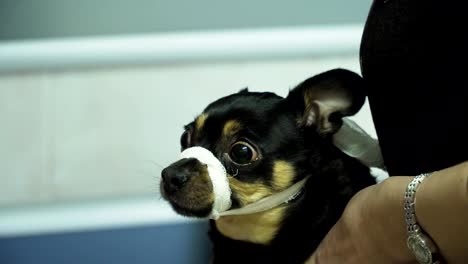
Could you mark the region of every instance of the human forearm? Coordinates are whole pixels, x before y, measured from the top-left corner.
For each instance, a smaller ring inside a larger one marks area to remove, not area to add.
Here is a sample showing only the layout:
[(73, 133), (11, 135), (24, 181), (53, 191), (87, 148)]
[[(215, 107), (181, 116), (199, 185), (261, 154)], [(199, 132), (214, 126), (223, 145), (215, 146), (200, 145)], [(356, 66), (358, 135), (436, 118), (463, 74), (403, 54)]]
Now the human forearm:
[(466, 263), (468, 258), (468, 161), (456, 166), (434, 173), (428, 178), (422, 182), (417, 192), (415, 208), (418, 221), (420, 225), (426, 233), (430, 235), (437, 245), (442, 255), (448, 263)]
[(329, 232), (316, 251), (307, 263), (311, 264), (336, 263), (348, 263), (352, 264), (356, 263), (410, 263), (414, 259), (410, 252), (406, 247), (405, 241), (406, 237), (406, 231), (403, 213), (403, 198), (406, 185), (411, 181), (411, 177), (392, 177), (379, 184), (367, 188), (357, 193), (349, 203), (342, 216), (335, 226)]
[[(326, 237), (314, 255), (308, 263), (415, 263), (415, 258), (405, 245), (407, 236), (403, 210), (403, 200), (405, 190), (412, 177), (392, 177), (380, 184), (365, 189), (356, 195), (350, 202), (340, 220)], [(416, 194), (416, 214), (418, 221), (422, 227), (433, 239), (439, 247), (441, 253), (449, 263), (464, 263), (468, 255), (468, 230), (465, 226), (468, 221), (468, 162), (437, 172), (422, 182)]]

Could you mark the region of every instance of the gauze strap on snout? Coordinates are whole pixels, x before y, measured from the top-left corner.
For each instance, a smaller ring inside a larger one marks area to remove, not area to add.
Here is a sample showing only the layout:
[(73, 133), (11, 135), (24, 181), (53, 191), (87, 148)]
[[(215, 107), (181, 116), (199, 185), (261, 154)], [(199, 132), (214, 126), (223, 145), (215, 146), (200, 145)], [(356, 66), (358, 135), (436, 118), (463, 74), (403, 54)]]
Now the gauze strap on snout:
[(219, 160), (208, 150), (202, 147), (196, 146), (184, 150), (180, 155), (181, 158), (194, 158), (203, 164), (207, 166), (208, 173), (213, 186), (214, 200), (213, 208), (209, 217), (213, 219), (219, 218), (219, 214), (227, 210), (231, 207), (231, 191), (228, 180), (225, 168)]

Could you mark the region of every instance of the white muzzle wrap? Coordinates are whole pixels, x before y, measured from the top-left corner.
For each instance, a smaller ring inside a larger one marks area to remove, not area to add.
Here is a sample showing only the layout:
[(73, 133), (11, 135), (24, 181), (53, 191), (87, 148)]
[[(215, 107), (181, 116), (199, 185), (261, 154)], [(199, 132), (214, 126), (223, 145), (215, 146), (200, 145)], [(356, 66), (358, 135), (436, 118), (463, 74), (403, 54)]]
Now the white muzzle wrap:
[(206, 165), (210, 179), (212, 183), (214, 196), (214, 202), (212, 210), (209, 217), (213, 219), (218, 219), (221, 213), (227, 210), (231, 207), (231, 191), (227, 177), (226, 170), (220, 161), (208, 150), (202, 147), (197, 146), (195, 147), (187, 148), (180, 154), (180, 158), (193, 158), (197, 159), (201, 163)]

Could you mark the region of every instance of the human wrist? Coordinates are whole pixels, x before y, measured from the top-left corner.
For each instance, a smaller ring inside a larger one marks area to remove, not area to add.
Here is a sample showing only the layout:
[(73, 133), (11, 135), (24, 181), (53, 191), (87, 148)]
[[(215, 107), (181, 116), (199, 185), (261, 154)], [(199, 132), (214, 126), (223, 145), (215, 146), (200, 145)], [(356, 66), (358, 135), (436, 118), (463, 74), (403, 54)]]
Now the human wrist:
[[(403, 207), (405, 190), (414, 177), (396, 176), (362, 190), (352, 198), (339, 221), (327, 236), (308, 263), (415, 263), (416, 259), (406, 245), (407, 233)], [(416, 215), (419, 223), (424, 231), (431, 236), (437, 245), (442, 256), (447, 263), (466, 263), (468, 248), (468, 230), (465, 223), (468, 219), (468, 169), (468, 162), (434, 173), (421, 183), (417, 192)]]
[[(423, 233), (430, 238), (437, 247), (437, 259), (443, 261), (443, 263), (466, 263), (468, 248), (468, 230), (465, 225), (468, 219), (468, 177), (468, 161), (455, 166), (432, 173), (430, 177), (421, 182), (416, 193), (415, 214), (418, 223)], [(389, 186), (385, 188), (387, 194), (394, 187), (399, 185), (400, 178), (407, 178), (405, 185), (414, 178), (412, 177), (390, 177)], [(406, 254), (409, 250), (401, 248), (402, 243), (396, 241), (394, 251), (399, 253), (402, 261), (409, 257)], [(412, 251), (410, 254), (410, 261), (416, 261)], [(387, 223), (388, 227), (392, 227), (391, 220), (387, 219)], [(404, 216), (402, 207), (401, 208), (399, 214)], [(397, 231), (394, 229), (390, 229), (388, 233)], [(394, 190), (397, 195), (399, 190)], [(407, 234), (403, 241), (406, 242)], [(393, 204), (389, 201), (389, 205)]]
[(466, 263), (466, 259), (468, 250), (468, 231), (466, 227), (466, 223), (468, 219), (468, 185), (468, 163), (466, 162), (434, 173), (420, 184), (417, 196), (417, 201), (415, 205), (415, 209), (419, 224), (424, 231), (430, 236), (437, 245), (440, 253), (447, 263)]
[(349, 233), (349, 238), (352, 242), (356, 252), (362, 255), (360, 259), (366, 263), (376, 262), (381, 263), (405, 263), (414, 260), (412, 254), (406, 246), (406, 224), (402, 213), (403, 207), (404, 194), (407, 184), (413, 179), (410, 177), (390, 177), (379, 184), (371, 186), (362, 190), (357, 194), (353, 198), (348, 205), (341, 220), (345, 230)]
[(408, 185), (405, 192), (404, 205), (404, 212), (407, 231), (407, 246), (412, 252), (419, 263), (423, 264), (433, 264), (437, 263), (440, 264), (441, 258), (436, 245), (430, 236), (419, 225), (415, 210), (416, 196), (419, 185), (430, 176), (430, 173), (423, 173), (413, 178), (413, 179)]
[(395, 176), (397, 177), (391, 177), (377, 185), (373, 195), (376, 197), (375, 202), (373, 202), (373, 209), (368, 211), (372, 214), (369, 219), (375, 219), (374, 225), (378, 225), (377, 230), (374, 234), (373, 240), (385, 256), (392, 260), (393, 263), (401, 263), (414, 261), (413, 253), (409, 250), (406, 244), (407, 236), (406, 224), (403, 210), (405, 190), (409, 183), (412, 181), (413, 177)]

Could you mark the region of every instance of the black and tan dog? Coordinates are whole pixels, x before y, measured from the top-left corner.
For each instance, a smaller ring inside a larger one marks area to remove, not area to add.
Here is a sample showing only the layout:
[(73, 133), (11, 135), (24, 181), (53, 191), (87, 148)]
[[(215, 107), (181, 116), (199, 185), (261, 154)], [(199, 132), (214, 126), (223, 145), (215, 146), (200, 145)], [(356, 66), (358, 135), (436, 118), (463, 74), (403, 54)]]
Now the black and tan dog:
[[(197, 145), (209, 150), (219, 159), (226, 169), (231, 190), (232, 208), (241, 208), (286, 189), (295, 183), (307, 177), (306, 185), (291, 199), (269, 210), (243, 215), (223, 216), (216, 220), (211, 220), (210, 237), (213, 243), (214, 263), (304, 263), (340, 216), (351, 197), (361, 189), (376, 182), (370, 174), (369, 168), (345, 154), (333, 145), (332, 136), (342, 125), (342, 117), (356, 114), (365, 101), (364, 82), (359, 75), (341, 68), (319, 74), (306, 80), (293, 89), (286, 98), (270, 93), (250, 92), (246, 89), (213, 102), (194, 121), (187, 125), (181, 139), (182, 150)], [(213, 187), (207, 174), (206, 166), (195, 159), (181, 159), (168, 167), (162, 172), (161, 193), (177, 212), (183, 215), (197, 217), (208, 217), (214, 202)]]

